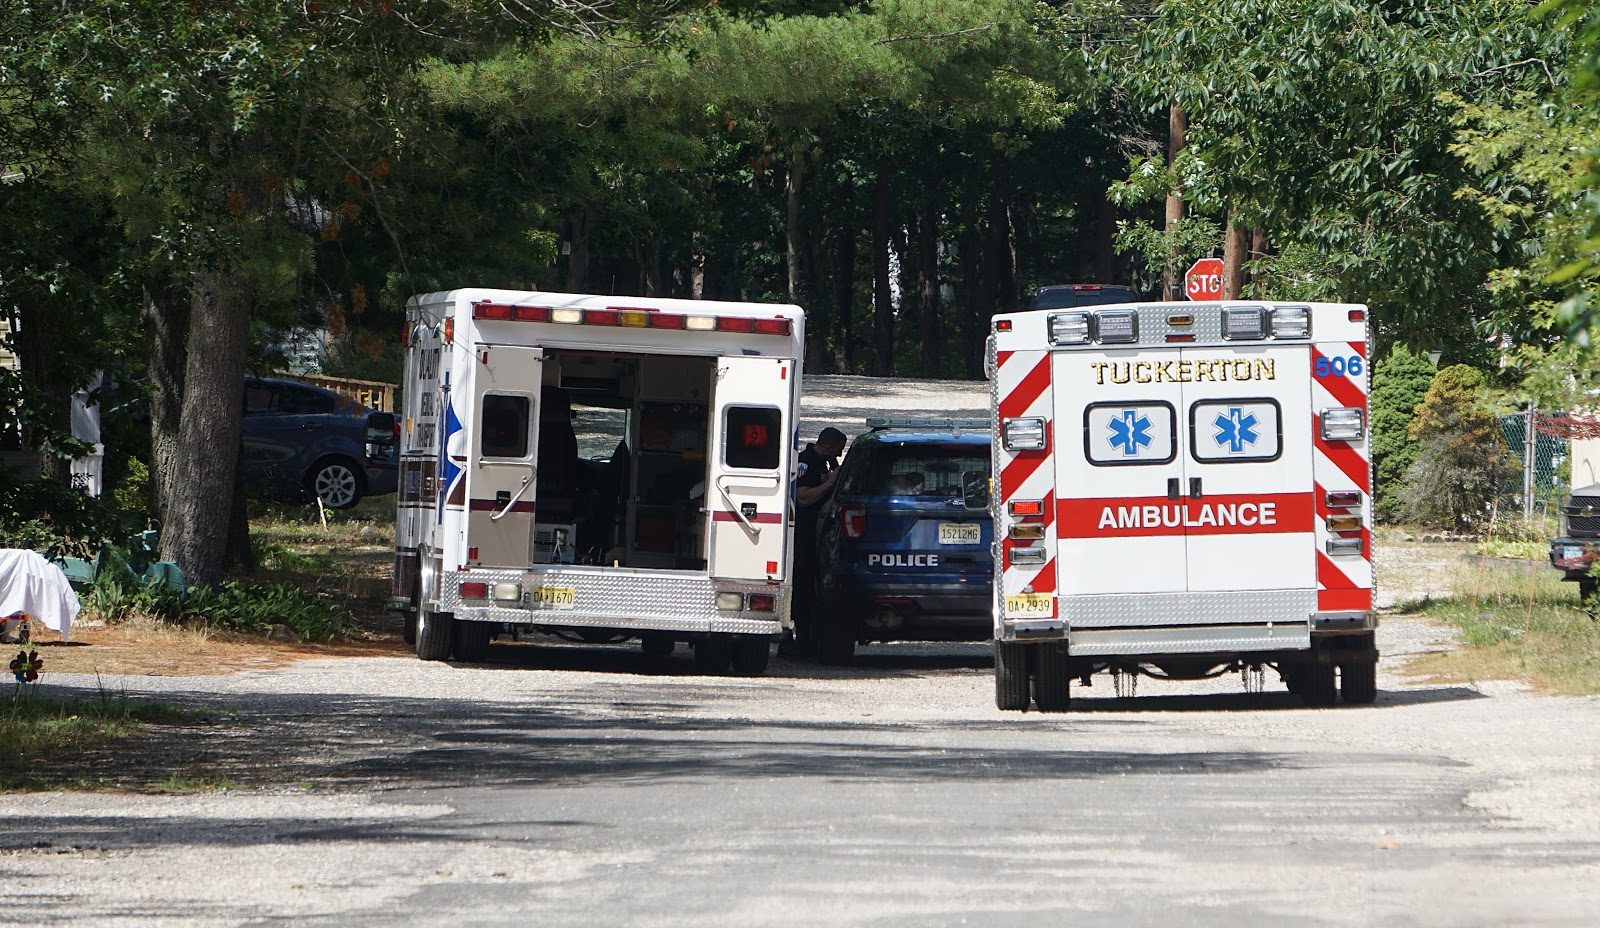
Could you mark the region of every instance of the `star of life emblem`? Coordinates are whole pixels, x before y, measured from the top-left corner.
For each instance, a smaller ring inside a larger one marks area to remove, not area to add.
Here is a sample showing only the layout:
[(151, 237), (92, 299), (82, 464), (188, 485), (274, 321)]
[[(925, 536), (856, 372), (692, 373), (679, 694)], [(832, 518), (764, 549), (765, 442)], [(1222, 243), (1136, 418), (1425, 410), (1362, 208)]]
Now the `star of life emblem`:
[(1243, 454), (1246, 450), (1246, 446), (1252, 446), (1260, 439), (1257, 431), (1258, 421), (1254, 413), (1245, 413), (1241, 407), (1231, 407), (1224, 413), (1220, 413), (1213, 422), (1217, 430), (1215, 436), (1216, 444), (1231, 454)]
[(1147, 416), (1133, 409), (1121, 410), (1119, 417), (1109, 420), (1108, 425), (1111, 435), (1107, 438), (1110, 445), (1127, 457), (1137, 457), (1142, 449), (1153, 444), (1150, 434), (1151, 422)]

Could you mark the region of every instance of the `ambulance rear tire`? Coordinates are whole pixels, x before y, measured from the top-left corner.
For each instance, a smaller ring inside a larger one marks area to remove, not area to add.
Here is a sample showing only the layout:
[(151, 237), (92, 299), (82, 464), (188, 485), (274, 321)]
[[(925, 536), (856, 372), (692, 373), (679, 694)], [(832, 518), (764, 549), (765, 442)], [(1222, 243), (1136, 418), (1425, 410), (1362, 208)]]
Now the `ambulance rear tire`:
[(1312, 707), (1327, 707), (1335, 704), (1338, 696), (1335, 677), (1335, 668), (1333, 664), (1313, 660), (1304, 666), (1300, 673), (1299, 693), (1305, 705)]
[(1377, 660), (1363, 657), (1349, 662), (1341, 663), (1339, 667), (1340, 697), (1344, 703), (1350, 705), (1369, 705), (1375, 702), (1377, 693), (1376, 670)]
[(426, 661), (442, 661), (449, 658), (453, 644), (453, 618), (452, 614), (430, 612), (424, 609), (418, 612), (416, 643), (416, 652), (419, 658)]
[(997, 709), (1008, 711), (1024, 711), (1029, 707), (1030, 701), (1028, 660), (1029, 652), (1028, 646), (1011, 642), (996, 641), (994, 647), (995, 696)]
[(713, 634), (694, 642), (694, 662), (697, 670), (704, 674), (722, 675), (728, 672), (733, 656), (733, 643), (731, 637), (725, 634)]
[(675, 649), (676, 641), (669, 635), (653, 633), (647, 633), (641, 636), (641, 650), (648, 655), (662, 657), (671, 655)]
[(453, 650), (456, 661), (469, 663), (481, 663), (487, 660), (489, 649), (496, 627), (494, 623), (455, 621), (454, 626), (454, 638)]
[(1035, 647), (1034, 700), (1040, 712), (1061, 712), (1070, 708), (1070, 680), (1068, 674), (1066, 645), (1062, 642), (1050, 642)]
[(765, 636), (741, 635), (733, 638), (731, 661), (732, 670), (738, 676), (759, 676), (765, 673), (769, 664), (771, 652), (771, 641)]

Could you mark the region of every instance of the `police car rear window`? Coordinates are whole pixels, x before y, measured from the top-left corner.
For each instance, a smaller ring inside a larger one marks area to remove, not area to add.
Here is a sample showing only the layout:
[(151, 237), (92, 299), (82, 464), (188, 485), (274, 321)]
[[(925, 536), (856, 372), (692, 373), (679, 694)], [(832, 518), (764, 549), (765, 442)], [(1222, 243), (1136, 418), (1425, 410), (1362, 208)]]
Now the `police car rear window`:
[(870, 495), (889, 495), (948, 499), (962, 496), (962, 476), (964, 472), (978, 471), (986, 476), (990, 473), (990, 452), (986, 446), (959, 444), (885, 444), (880, 446), (873, 458), (860, 492)]

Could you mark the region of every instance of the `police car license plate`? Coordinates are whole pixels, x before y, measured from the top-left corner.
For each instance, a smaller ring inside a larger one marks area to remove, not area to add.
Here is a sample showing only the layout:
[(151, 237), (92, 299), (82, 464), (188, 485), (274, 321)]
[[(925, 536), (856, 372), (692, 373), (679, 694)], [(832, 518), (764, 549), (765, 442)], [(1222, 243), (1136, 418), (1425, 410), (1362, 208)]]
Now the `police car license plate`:
[(938, 523), (938, 540), (940, 544), (978, 544), (981, 539), (981, 526), (976, 523)]
[(1054, 597), (1050, 594), (1033, 593), (1005, 596), (1005, 611), (1007, 616), (1015, 618), (1052, 618)]
[(556, 609), (572, 609), (575, 604), (575, 592), (574, 588), (556, 587), (542, 587), (533, 591), (532, 604), (535, 608)]

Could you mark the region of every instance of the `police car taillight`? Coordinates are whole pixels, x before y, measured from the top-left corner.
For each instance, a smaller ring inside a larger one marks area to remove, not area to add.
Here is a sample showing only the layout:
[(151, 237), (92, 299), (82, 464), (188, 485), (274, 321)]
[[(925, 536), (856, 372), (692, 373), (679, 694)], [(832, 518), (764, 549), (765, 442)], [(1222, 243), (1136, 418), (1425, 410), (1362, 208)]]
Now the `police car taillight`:
[(1345, 408), (1323, 409), (1319, 415), (1319, 426), (1322, 439), (1330, 441), (1356, 441), (1363, 438), (1365, 430), (1365, 413), (1361, 408)]
[(1045, 419), (1037, 417), (1006, 419), (1002, 424), (1002, 442), (1005, 449), (1011, 451), (1041, 450), (1046, 447)]
[(864, 537), (866, 530), (866, 514), (865, 507), (859, 504), (847, 504), (839, 507), (837, 517), (841, 531), (848, 540), (859, 540)]
[(1267, 315), (1264, 307), (1256, 306), (1225, 307), (1222, 312), (1222, 337), (1226, 340), (1257, 340), (1265, 338), (1267, 334)]
[(1079, 312), (1075, 313), (1060, 313), (1051, 315), (1048, 321), (1049, 337), (1052, 345), (1076, 345), (1087, 344), (1090, 340), (1090, 314)]

